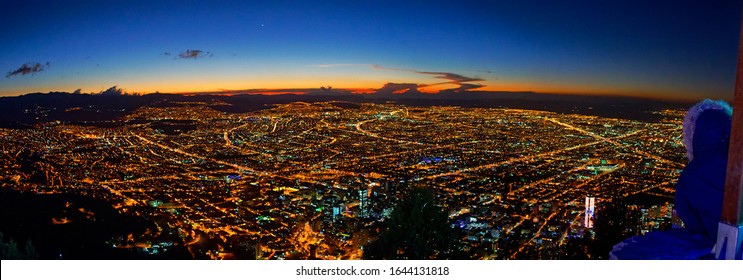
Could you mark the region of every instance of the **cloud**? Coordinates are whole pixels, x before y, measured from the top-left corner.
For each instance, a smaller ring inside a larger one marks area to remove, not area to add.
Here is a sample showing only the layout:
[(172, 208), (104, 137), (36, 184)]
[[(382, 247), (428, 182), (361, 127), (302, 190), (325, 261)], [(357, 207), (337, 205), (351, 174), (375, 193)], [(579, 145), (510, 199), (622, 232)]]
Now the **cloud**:
[(419, 93), (418, 88), (426, 85), (420, 85), (413, 83), (386, 83), (384, 86), (375, 92), (377, 94), (396, 94), (415, 93)]
[(465, 92), (468, 90), (480, 88), (485, 87), (482, 85), (476, 84), (472, 84), (462, 83), (459, 88), (449, 89), (441, 90), (440, 93), (452, 93)]
[(422, 85), (420, 86), (427, 86), (449, 84), (459, 85), (460, 87), (455, 89), (443, 90), (449, 92), (462, 92), (466, 91), (470, 89), (474, 89), (483, 87), (483, 85), (468, 83), (473, 82), (486, 81), (482, 78), (470, 77), (454, 73), (444, 72), (422, 71), (410, 69), (386, 67), (374, 64), (369, 66), (374, 69), (381, 70), (390, 70), (410, 72), (420, 74), (428, 75), (432, 75), (434, 78), (447, 80), (449, 81), (444, 82), (436, 83), (428, 85)]
[(484, 87), (484, 85), (476, 84), (461, 84), (459, 90), (461, 91), (465, 91), (467, 90), (480, 88)]
[[(386, 67), (374, 64), (369, 66), (374, 69), (383, 70), (391, 70), (400, 71), (411, 72), (419, 74), (432, 75), (436, 78), (450, 80), (450, 83), (460, 84), (460, 83), (480, 81), (485, 81), (484, 79), (478, 78), (467, 77), (459, 74), (447, 72), (420, 71), (418, 70), (399, 68)], [(442, 82), (437, 84), (443, 84)]]
[[(448, 72), (423, 71), (411, 69), (401, 68), (387, 67), (375, 64), (319, 64), (315, 65), (308, 65), (311, 67), (327, 68), (336, 67), (363, 66), (369, 67), (376, 70), (385, 70), (400, 71), (433, 76), (433, 78), (447, 80), (442, 82), (424, 85), (423, 84), (403, 83), (388, 83), (377, 91), (379, 93), (400, 93), (401, 91), (406, 89), (411, 92), (417, 92), (418, 88), (430, 86), (450, 84), (460, 86), (457, 88), (443, 90), (440, 92), (464, 92), (471, 89), (481, 88), (485, 86), (471, 83), (472, 82), (481, 82), (487, 80), (476, 77), (470, 77), (459, 74)], [(489, 71), (484, 71), (487, 73), (492, 73)]]
[(423, 74), (433, 75), (435, 79), (436, 78), (450, 80), (451, 82), (452, 83), (459, 84), (467, 82), (484, 81), (483, 79), (479, 78), (473, 78), (453, 73), (443, 72), (437, 72), (419, 71), (415, 71), (416, 73)]
[(181, 52), (178, 56), (179, 58), (184, 59), (194, 59), (207, 56), (211, 57), (213, 55), (211, 52), (199, 50), (189, 50), (191, 49)]
[(124, 93), (124, 91), (116, 86), (113, 86), (108, 89), (99, 93), (102, 95), (110, 96), (115, 95), (113, 96), (119, 95), (123, 95)]
[(10, 71), (6, 74), (6, 78), (9, 78), (13, 76), (20, 75), (34, 74), (40, 72), (44, 70), (50, 66), (49, 62), (44, 63), (46, 64), (36, 63), (26, 63), (22, 65), (17, 69), (12, 71)]

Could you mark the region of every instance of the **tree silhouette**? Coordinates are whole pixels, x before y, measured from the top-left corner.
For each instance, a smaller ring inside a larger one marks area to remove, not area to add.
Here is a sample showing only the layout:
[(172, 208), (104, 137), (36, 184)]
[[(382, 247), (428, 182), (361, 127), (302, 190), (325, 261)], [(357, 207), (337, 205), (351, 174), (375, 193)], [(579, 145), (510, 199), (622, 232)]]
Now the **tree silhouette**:
[(575, 238), (568, 238), (566, 243), (559, 249), (562, 254), (556, 259), (575, 260), (584, 260), (589, 259), (588, 252), (590, 246), (592, 246), (593, 242), (591, 234), (587, 233), (583, 237)]
[(435, 205), (433, 191), (420, 188), (413, 188), (407, 196), (393, 210), (389, 219), (385, 222), (386, 230), (379, 238), (365, 247), (364, 254), (364, 259), (446, 259), (455, 258), (456, 253), (455, 246), (455, 234), (450, 226), (451, 224), (446, 213), (439, 207)]
[(591, 259), (608, 259), (609, 253), (612, 249), (614, 245), (622, 241), (639, 233), (638, 228), (640, 226), (641, 212), (629, 209), (624, 200), (619, 199), (609, 203), (605, 203), (597, 209), (594, 227), (595, 236), (588, 249)]
[(23, 251), (20, 250), (16, 242), (11, 238), (10, 238), (8, 242), (5, 242), (3, 233), (0, 231), (0, 259), (7, 260), (38, 259), (39, 256), (36, 252), (35, 248), (30, 240), (25, 243), (25, 247)]

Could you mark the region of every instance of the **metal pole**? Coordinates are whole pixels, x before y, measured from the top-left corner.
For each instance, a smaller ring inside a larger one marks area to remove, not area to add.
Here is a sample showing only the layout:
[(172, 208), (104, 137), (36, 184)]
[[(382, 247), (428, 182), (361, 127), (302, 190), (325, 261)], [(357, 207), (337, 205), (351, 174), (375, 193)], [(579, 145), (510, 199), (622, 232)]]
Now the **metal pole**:
[(725, 185), (722, 209), (721, 220), (718, 227), (718, 235), (715, 255), (719, 259), (743, 259), (742, 253), (743, 233), (743, 194), (743, 19), (742, 17), (739, 45), (735, 89), (733, 117)]

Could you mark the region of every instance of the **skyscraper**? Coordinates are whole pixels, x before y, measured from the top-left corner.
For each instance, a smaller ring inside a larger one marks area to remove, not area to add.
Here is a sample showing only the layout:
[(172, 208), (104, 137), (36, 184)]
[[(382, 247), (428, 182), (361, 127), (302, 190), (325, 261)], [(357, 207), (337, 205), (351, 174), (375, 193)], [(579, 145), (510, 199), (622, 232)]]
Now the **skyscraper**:
[(585, 209), (584, 226), (587, 228), (593, 228), (593, 223), (595, 207), (595, 197), (587, 196), (586, 195), (585, 204)]
[(368, 217), (368, 202), (369, 204), (368, 198), (368, 194), (367, 190), (359, 190), (359, 207), (360, 217), (364, 218)]

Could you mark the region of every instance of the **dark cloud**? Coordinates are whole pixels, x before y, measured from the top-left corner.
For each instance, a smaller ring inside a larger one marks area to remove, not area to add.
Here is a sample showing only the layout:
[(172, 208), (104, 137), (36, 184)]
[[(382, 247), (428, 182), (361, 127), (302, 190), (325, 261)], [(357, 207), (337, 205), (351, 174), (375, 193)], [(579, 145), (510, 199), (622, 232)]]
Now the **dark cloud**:
[(475, 84), (460, 84), (460, 88), (457, 90), (462, 91), (463, 91), (480, 88), (484, 87), (483, 85)]
[(458, 84), (469, 82), (481, 81), (485, 81), (483, 79), (479, 78), (473, 78), (453, 73), (443, 72), (437, 72), (419, 71), (415, 71), (416, 73), (423, 74), (433, 75), (435, 79), (436, 78), (450, 80), (452, 84), (453, 83)]
[(387, 83), (381, 88), (374, 93), (379, 94), (396, 94), (415, 93), (419, 93), (418, 88), (426, 85), (420, 85), (413, 83)]
[(124, 93), (124, 91), (116, 86), (112, 86), (112, 87), (104, 91), (101, 91), (100, 94), (102, 95), (113, 96), (111, 95), (116, 96), (123, 95)]
[(482, 85), (476, 84), (472, 84), (462, 83), (459, 88), (449, 89), (443, 90), (439, 92), (441, 93), (445, 93), (443, 92), (450, 93), (461, 92), (465, 92), (468, 90), (480, 88), (485, 87)]
[[(435, 85), (450, 84), (459, 85), (459, 88), (446, 90), (448, 92), (463, 92), (472, 89), (484, 87), (482, 85), (474, 84), (466, 84), (472, 82), (486, 81), (484, 79), (478, 78), (469, 77), (462, 75), (448, 72), (444, 72), (422, 71), (409, 69), (399, 68), (394, 68), (386, 67), (378, 65), (370, 65), (373, 69), (384, 70), (392, 70), (410, 72), (420, 74), (431, 75), (435, 78), (447, 80), (449, 81), (437, 83), (429, 85)], [(419, 86), (423, 87), (424, 85)]]
[(171, 53), (169, 52), (164, 52), (160, 54), (166, 56), (171, 56)]
[(9, 78), (13, 76), (20, 75), (34, 74), (42, 71), (49, 67), (49, 62), (44, 63), (46, 64), (36, 63), (26, 63), (22, 65), (17, 69), (12, 71), (10, 71), (6, 74), (6, 78)]
[(191, 49), (183, 51), (179, 54), (179, 58), (184, 59), (194, 59), (207, 56), (211, 57), (212, 53), (206, 51), (198, 50), (189, 50)]
[(442, 72), (422, 71), (410, 69), (386, 67), (374, 64), (370, 65), (373, 69), (384, 70), (391, 70), (411, 72), (421, 74), (432, 75), (436, 78), (444, 79), (449, 80), (453, 83), (461, 83), (479, 81), (485, 81), (484, 79), (478, 78), (474, 78), (468, 77), (458, 74), (446, 72)]
[[(482, 85), (471, 83), (474, 82), (481, 82), (487, 80), (476, 77), (470, 77), (459, 74), (447, 72), (422, 71), (413, 69), (386, 67), (374, 64), (319, 64), (317, 65), (308, 65), (314, 67), (326, 68), (333, 67), (363, 66), (367, 66), (377, 70), (389, 70), (400, 71), (433, 76), (433, 78), (441, 79), (446, 81), (426, 85), (410, 83), (388, 83), (377, 91), (377, 93), (385, 93), (389, 94), (396, 93), (400, 94), (402, 90), (408, 90), (405, 92), (418, 92), (418, 88), (437, 85), (443, 85), (450, 84), (460, 86), (457, 88), (443, 90), (440, 92), (464, 92), (468, 90), (485, 87)], [(481, 71), (479, 72), (492, 73), (491, 71)]]

